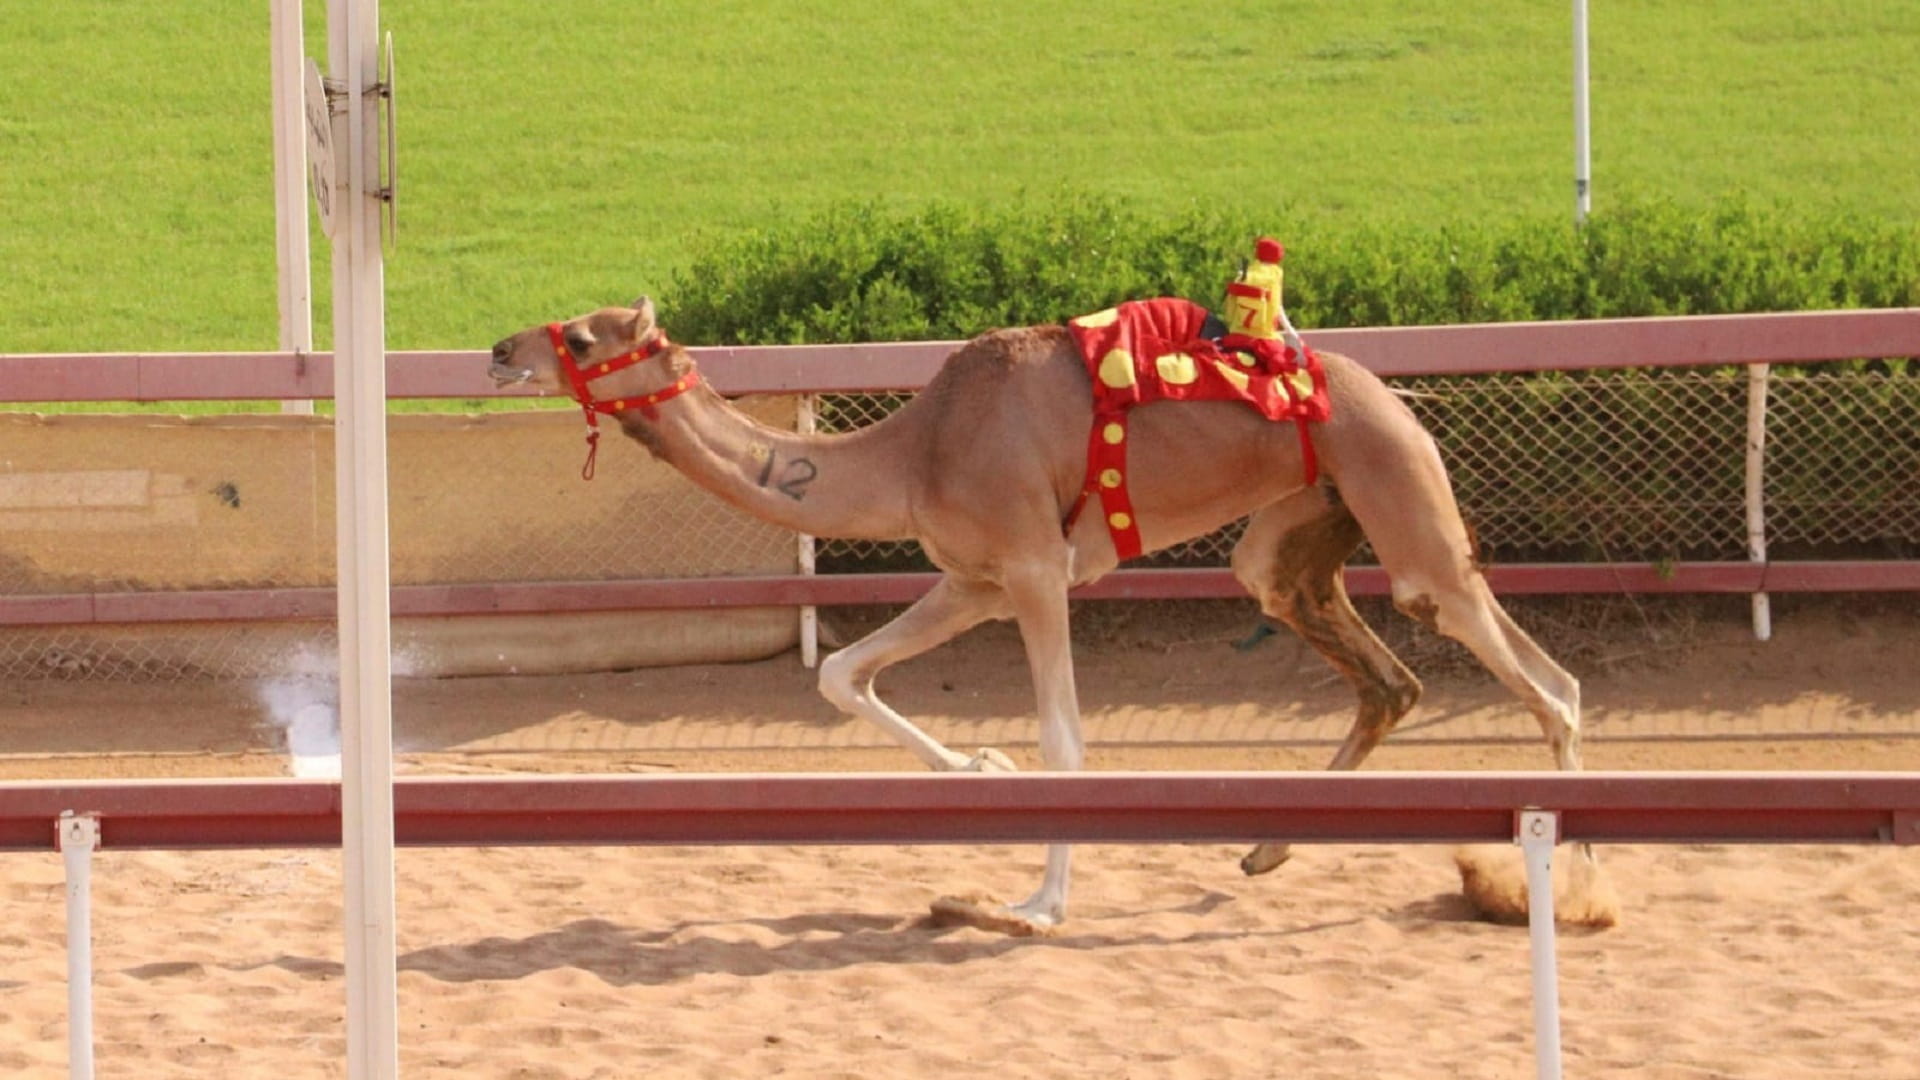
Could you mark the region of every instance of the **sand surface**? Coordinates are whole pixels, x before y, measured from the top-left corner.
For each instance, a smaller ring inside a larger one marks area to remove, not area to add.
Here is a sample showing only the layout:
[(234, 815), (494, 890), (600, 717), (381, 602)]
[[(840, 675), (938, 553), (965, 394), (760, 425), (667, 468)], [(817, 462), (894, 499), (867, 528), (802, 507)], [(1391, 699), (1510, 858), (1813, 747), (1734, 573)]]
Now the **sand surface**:
[[(1039, 881), (1040, 849), (944, 847), (402, 850), (398, 863), (400, 1054), (404, 1076), (472, 1078), (787, 1077), (1227, 1077), (1520, 1078), (1533, 1076), (1527, 935), (1472, 919), (1445, 848), (1311, 846), (1267, 878), (1241, 877), (1238, 846), (1082, 847), (1069, 923), (1055, 937), (1023, 939), (927, 922), (929, 902), (955, 892), (1020, 899)], [(1920, 1076), (1912, 1004), (1920, 995), (1920, 853), (1911, 849), (1651, 846), (1607, 849), (1601, 857), (1626, 909), (1620, 928), (1562, 937), (1561, 979), (1569, 1076), (1678, 1080)], [(99, 1077), (344, 1077), (340, 862), (336, 852), (103, 854), (94, 873)], [(1583, 669), (1592, 768), (1913, 769), (1920, 763), (1920, 616), (1823, 611), (1781, 618), (1774, 643), (1754, 645), (1738, 622), (1700, 628), (1677, 661), (1655, 658), (1629, 625)], [(821, 701), (791, 654), (765, 662), (572, 677), (401, 682), (394, 700), (403, 771), (455, 773), (909, 769), (912, 759)], [(1350, 700), (1322, 665), (1282, 637), (1243, 653), (1230, 646), (1244, 626), (1201, 619), (1083, 636), (1077, 651), (1092, 768), (1318, 768), (1344, 732)], [(0, 778), (286, 775), (285, 734), (271, 723), (310, 687), (0, 684)], [(62, 876), (55, 855), (0, 855), (0, 1075), (36, 1079), (66, 1076)], [(887, 697), (955, 747), (999, 746), (1024, 765), (1037, 765), (1029, 688), (1014, 635), (992, 626), (884, 676)], [(1538, 768), (1550, 763), (1528, 717), (1484, 675), (1427, 670), (1428, 696), (1369, 768)]]

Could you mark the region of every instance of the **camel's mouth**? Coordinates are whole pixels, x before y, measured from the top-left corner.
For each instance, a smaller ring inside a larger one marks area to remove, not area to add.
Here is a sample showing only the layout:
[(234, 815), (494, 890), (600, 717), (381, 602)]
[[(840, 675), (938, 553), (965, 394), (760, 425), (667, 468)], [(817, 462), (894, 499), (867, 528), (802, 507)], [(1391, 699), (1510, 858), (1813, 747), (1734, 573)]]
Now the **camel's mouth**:
[(534, 374), (532, 368), (518, 368), (494, 363), (489, 369), (489, 375), (498, 387), (502, 388), (522, 385), (531, 380)]

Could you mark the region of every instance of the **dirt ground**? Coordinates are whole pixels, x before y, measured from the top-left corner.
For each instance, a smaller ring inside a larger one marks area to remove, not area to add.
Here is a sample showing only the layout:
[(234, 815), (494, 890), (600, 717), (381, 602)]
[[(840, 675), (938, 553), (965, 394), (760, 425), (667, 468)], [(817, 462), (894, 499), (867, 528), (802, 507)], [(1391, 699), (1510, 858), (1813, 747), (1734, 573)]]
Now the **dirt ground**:
[[(1417, 846), (1308, 846), (1275, 875), (1243, 877), (1236, 845), (1092, 845), (1076, 850), (1072, 913), (1057, 935), (1027, 939), (929, 920), (930, 903), (953, 893), (1019, 899), (1039, 881), (1039, 847), (403, 848), (396, 861), (400, 1065), (406, 1076), (527, 1080), (951, 1077), (1219, 1080), (1284, 1075), (1422, 1080), (1517, 1080), (1534, 1075), (1527, 932), (1474, 918), (1446, 850)], [(1626, 917), (1614, 930), (1563, 934), (1558, 952), (1568, 1075), (1634, 1080), (1814, 1080), (1912, 1075), (1920, 862), (1913, 848), (1744, 845), (1609, 847), (1600, 862), (1622, 893)], [(1920, 765), (1920, 617), (1901, 600), (1780, 604), (1772, 643), (1753, 642), (1740, 604), (1516, 605), (1518, 617), (1584, 678), (1589, 766), (1607, 769), (1913, 769)], [(101, 1080), (257, 1076), (342, 1080), (346, 1055), (342, 862), (337, 851), (104, 852), (94, 860), (96, 1062)], [(403, 771), (440, 773), (910, 769), (917, 764), (875, 732), (834, 714), (792, 653), (763, 661), (554, 678), (403, 680), (395, 686), (395, 727)], [(1248, 605), (1098, 607), (1080, 612), (1077, 655), (1092, 769), (1320, 767), (1346, 730), (1352, 700), (1323, 664), (1284, 635), (1238, 650), (1254, 621)], [(43, 681), (0, 686), (0, 778), (285, 775), (283, 719), (328, 691), (309, 684), (96, 685)], [(67, 1076), (62, 860), (46, 853), (0, 859), (0, 1074), (36, 1080)], [(1543, 768), (1551, 764), (1529, 716), (1458, 654), (1383, 618), (1380, 623), (1427, 683), (1427, 697), (1368, 768)], [(956, 747), (999, 746), (1025, 765), (1036, 764), (1030, 689), (1016, 635), (991, 626), (881, 677), (888, 699)], [(840, 614), (842, 635), (872, 624), (872, 613)]]
[[(1614, 607), (1546, 601), (1513, 605), (1521, 620), (1582, 679), (1589, 769), (1908, 769), (1920, 767), (1920, 606), (1903, 598), (1776, 600), (1774, 640), (1754, 642), (1740, 602), (1621, 601)], [(843, 717), (815, 691), (814, 677), (791, 652), (759, 662), (648, 669), (583, 676), (397, 680), (393, 725), (401, 770), (420, 773), (906, 770), (918, 763), (865, 724)], [(1352, 695), (1323, 662), (1284, 631), (1250, 648), (1239, 647), (1256, 624), (1247, 604), (1083, 605), (1076, 611), (1076, 663), (1092, 769), (1303, 769), (1323, 766), (1351, 721)], [(100, 685), (44, 680), (0, 685), (0, 778), (278, 775), (287, 772), (285, 713), (305, 700), (331, 696), (331, 687), (234, 683)], [(1464, 654), (1396, 617), (1367, 614), (1427, 683), (1423, 701), (1367, 764), (1378, 769), (1546, 768), (1552, 764), (1528, 714)], [(1038, 767), (1031, 689), (1015, 631), (991, 625), (883, 674), (879, 690), (895, 707), (956, 748), (1001, 747), (1025, 767)], [(884, 611), (828, 612), (829, 634), (846, 638), (877, 624)]]

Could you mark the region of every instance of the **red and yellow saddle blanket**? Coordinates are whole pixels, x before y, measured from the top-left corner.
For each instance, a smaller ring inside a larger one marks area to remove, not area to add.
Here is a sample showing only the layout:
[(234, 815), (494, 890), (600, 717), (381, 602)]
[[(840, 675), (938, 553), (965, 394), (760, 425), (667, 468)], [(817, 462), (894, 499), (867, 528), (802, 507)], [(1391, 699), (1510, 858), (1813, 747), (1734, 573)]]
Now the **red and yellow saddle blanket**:
[(1216, 339), (1205, 336), (1208, 310), (1183, 299), (1164, 298), (1131, 302), (1071, 320), (1068, 324), (1093, 379), (1094, 411), (1085, 484), (1062, 525), (1069, 533), (1088, 499), (1096, 494), (1120, 560), (1142, 554), (1141, 537), (1127, 488), (1128, 417), (1133, 406), (1162, 401), (1232, 400), (1244, 403), (1272, 421), (1293, 421), (1299, 428), (1308, 484), (1317, 477), (1317, 465), (1307, 423), (1328, 419), (1330, 407), (1322, 364), (1310, 348), (1303, 356), (1280, 340), (1227, 334)]

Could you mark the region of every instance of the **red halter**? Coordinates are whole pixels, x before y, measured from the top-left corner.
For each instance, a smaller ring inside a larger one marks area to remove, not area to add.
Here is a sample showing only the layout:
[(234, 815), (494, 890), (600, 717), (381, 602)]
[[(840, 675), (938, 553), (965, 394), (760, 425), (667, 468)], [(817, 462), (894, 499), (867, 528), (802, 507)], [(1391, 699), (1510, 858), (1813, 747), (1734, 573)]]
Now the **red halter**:
[(600, 401), (593, 399), (588, 385), (592, 380), (642, 362), (664, 351), (670, 344), (663, 332), (636, 350), (594, 365), (583, 371), (566, 343), (562, 323), (550, 323), (547, 328), (552, 345), (570, 384), (573, 399), (581, 405), (589, 430), (587, 437), (589, 452), (582, 471), (583, 479), (590, 480), (594, 477), (599, 436), (598, 416), (601, 412), (611, 415), (637, 407), (649, 420), (655, 417), (654, 406), (686, 392), (701, 381), (698, 372), (692, 369), (666, 388), (641, 396)]

